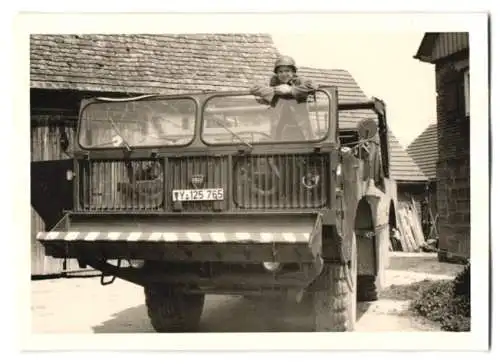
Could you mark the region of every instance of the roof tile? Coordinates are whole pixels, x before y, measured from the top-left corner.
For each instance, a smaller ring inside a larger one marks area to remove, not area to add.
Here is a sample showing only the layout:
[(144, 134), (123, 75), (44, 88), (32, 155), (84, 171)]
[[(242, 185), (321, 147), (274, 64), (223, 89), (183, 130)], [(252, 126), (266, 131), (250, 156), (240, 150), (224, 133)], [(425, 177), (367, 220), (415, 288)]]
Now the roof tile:
[(432, 179), (436, 179), (436, 165), (438, 158), (438, 147), (437, 124), (433, 123), (426, 128), (413, 142), (408, 145), (407, 151), (419, 166), (421, 170), (425, 173), (428, 178)]
[[(277, 51), (270, 36), (258, 34), (213, 34), (157, 35), (142, 34), (134, 35), (93, 35), (30, 35), (31, 71), (31, 87), (37, 88), (51, 83), (55, 88), (136, 93), (153, 93), (169, 91), (175, 87), (177, 92), (208, 91), (223, 88), (228, 89), (237, 89), (246, 88), (249, 83), (262, 83), (269, 77)], [(229, 73), (238, 73), (239, 77), (227, 77)]]

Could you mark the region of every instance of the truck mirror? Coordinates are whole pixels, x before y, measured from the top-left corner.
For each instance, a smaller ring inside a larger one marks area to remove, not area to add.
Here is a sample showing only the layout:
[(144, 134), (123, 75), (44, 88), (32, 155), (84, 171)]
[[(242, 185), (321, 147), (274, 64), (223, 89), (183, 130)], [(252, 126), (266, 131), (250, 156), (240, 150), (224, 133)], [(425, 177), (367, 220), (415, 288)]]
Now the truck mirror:
[(59, 136), (60, 134), (59, 141), (61, 149), (63, 152), (67, 152), (69, 145), (69, 139), (65, 129), (62, 125), (59, 129)]
[(68, 135), (64, 127), (65, 126), (60, 126), (59, 129), (59, 143), (62, 153), (63, 153), (70, 158), (73, 158), (73, 154), (69, 147), (70, 147), (71, 143)]
[(358, 123), (358, 136), (360, 140), (370, 139), (375, 137), (377, 133), (378, 127), (377, 123), (372, 119), (364, 119)]

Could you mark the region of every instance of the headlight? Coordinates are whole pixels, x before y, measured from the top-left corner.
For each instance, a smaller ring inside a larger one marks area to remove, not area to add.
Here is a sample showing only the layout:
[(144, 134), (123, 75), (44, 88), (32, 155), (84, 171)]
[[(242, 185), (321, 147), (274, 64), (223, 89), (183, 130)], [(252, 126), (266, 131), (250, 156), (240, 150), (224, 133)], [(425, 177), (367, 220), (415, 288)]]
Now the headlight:
[(68, 181), (72, 181), (75, 175), (73, 171), (71, 170), (67, 170), (66, 173), (66, 178)]
[(281, 269), (282, 266), (281, 263), (277, 262), (263, 262), (263, 265), (265, 269), (272, 272), (276, 272)]
[(139, 269), (143, 267), (145, 263), (144, 260), (132, 259), (128, 261), (131, 267)]

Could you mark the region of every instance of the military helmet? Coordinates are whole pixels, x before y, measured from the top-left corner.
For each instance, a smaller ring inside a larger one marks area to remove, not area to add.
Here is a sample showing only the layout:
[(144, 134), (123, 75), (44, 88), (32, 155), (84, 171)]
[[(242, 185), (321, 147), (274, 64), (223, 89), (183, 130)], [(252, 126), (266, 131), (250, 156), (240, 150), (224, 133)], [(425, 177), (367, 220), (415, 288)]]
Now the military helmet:
[(291, 67), (296, 73), (297, 69), (295, 62), (293, 58), (289, 56), (281, 56), (276, 60), (275, 64), (274, 71), (276, 74), (278, 67), (285, 66)]

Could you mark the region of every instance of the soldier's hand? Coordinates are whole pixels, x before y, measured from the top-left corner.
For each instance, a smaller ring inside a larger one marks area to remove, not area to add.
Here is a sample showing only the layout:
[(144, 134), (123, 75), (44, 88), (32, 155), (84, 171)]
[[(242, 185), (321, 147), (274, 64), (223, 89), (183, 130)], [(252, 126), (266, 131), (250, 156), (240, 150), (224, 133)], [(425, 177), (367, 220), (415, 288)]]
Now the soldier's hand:
[(282, 84), (275, 87), (275, 92), (278, 94), (282, 94), (282, 95), (291, 93), (292, 89), (291, 86), (290, 86), (286, 84)]

